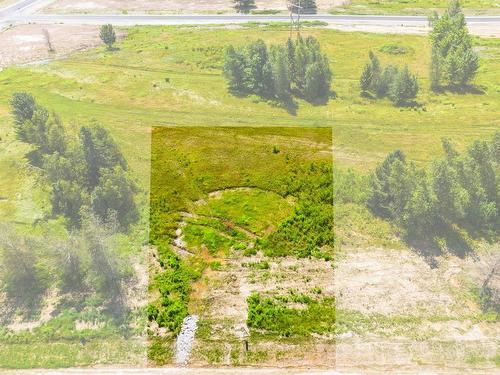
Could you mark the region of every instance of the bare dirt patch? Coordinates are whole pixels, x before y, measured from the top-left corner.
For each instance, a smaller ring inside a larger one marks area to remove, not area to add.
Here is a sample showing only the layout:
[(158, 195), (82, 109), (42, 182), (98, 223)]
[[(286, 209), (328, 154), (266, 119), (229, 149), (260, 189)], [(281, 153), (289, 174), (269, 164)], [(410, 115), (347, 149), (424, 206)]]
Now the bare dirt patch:
[[(335, 361), (334, 337), (317, 337), (299, 342), (276, 338), (250, 343), (250, 354), (244, 355), (244, 347), (238, 330), (246, 325), (247, 311), (247, 299), (254, 291), (266, 296), (283, 296), (293, 290), (297, 294), (314, 295), (314, 289), (321, 290), (322, 296), (334, 296), (333, 269), (330, 262), (313, 259), (298, 259), (290, 257), (277, 259), (264, 257), (260, 255), (246, 257), (234, 251), (232, 256), (226, 260), (222, 270), (207, 272), (204, 277), (205, 288), (196, 297), (201, 319), (210, 323), (210, 339), (197, 337), (191, 365), (198, 366), (210, 365), (210, 356), (205, 349), (212, 345), (220, 354), (220, 365), (255, 365), (262, 366), (295, 367), (309, 366), (313, 368), (333, 368)], [(248, 264), (267, 261), (270, 269), (257, 269), (249, 267)], [(248, 359), (255, 355), (262, 355), (256, 363)], [(298, 306), (288, 306), (294, 309)]]
[[(418, 22), (405, 21), (404, 23), (392, 23), (394, 24), (381, 23), (377, 21), (365, 21), (361, 22), (349, 21), (334, 21), (328, 23), (328, 28), (349, 32), (365, 32), (374, 33), (395, 34), (426, 35), (431, 29), (425, 24)], [(468, 27), (471, 34), (476, 36), (488, 38), (495, 38), (500, 37), (500, 29), (496, 24), (480, 23), (469, 23)]]
[[(348, 331), (339, 335), (336, 340), (337, 362), (339, 369), (369, 373), (393, 372), (396, 368), (399, 373), (412, 373), (422, 371), (435, 371), (439, 368), (439, 373), (487, 373), (496, 367), (490, 359), (498, 355), (498, 337), (500, 330), (500, 323), (482, 319), (480, 307), (471, 295), (471, 288), (482, 283), (482, 278), (495, 262), (498, 248), (482, 249), (476, 256), (463, 259), (450, 255), (437, 257), (437, 265), (433, 268), (420, 256), (409, 250), (396, 250), (376, 248), (361, 249), (346, 249), (336, 264), (335, 281), (337, 308), (357, 323), (351, 323)], [(363, 320), (357, 314), (369, 318), (369, 324), (363, 327)], [(486, 360), (475, 361), (478, 357)]]
[[(141, 13), (201, 13), (234, 12), (234, 3), (230, 0), (194, 1), (196, 0), (98, 0), (85, 0), (81, 1), (67, 0), (56, 0), (41, 11), (45, 13), (120, 13), (124, 12)], [(255, 0), (256, 10), (273, 10), (286, 11), (286, 2), (281, 0)], [(318, 11), (326, 12), (334, 6), (337, 1), (331, 0), (316, 0)]]
[(432, 269), (423, 258), (407, 250), (392, 250), (372, 248), (364, 250), (354, 250), (348, 251), (344, 259), (340, 260), (336, 267), (335, 282), (338, 297), (337, 302), (339, 308), (359, 311), (365, 314), (375, 313), (404, 315), (413, 314), (417, 311), (421, 314), (429, 315), (438, 314), (448, 315), (457, 312), (463, 313), (461, 305), (456, 303), (455, 299), (451, 292), (453, 280), (457, 279), (461, 270), (453, 261), (449, 261), (441, 267)]
[(0, 10), (9, 6), (15, 3), (17, 1), (15, 0), (0, 0)]
[[(99, 30), (99, 26), (47, 25), (31, 25), (21, 25), (10, 28), (0, 33), (0, 68), (11, 65), (38, 62), (62, 57), (74, 51), (80, 51), (100, 45)], [(53, 51), (51, 53), (46, 34), (48, 34)], [(120, 38), (124, 33), (117, 33)]]

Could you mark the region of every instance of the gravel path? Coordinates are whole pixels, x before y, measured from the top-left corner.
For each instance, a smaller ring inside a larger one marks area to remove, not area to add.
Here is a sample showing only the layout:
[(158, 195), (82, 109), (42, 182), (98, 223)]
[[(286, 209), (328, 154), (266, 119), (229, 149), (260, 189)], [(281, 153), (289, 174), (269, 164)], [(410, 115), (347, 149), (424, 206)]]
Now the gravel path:
[(193, 344), (197, 328), (198, 316), (194, 315), (190, 315), (185, 318), (182, 325), (181, 330), (177, 338), (176, 345), (176, 364), (181, 365), (187, 365)]

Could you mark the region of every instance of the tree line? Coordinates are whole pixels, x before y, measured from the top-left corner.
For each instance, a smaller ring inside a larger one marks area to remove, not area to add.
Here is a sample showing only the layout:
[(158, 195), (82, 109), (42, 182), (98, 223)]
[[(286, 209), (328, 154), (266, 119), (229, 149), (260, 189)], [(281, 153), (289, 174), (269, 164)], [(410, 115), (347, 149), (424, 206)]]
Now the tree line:
[(33, 318), (39, 313), (48, 289), (55, 287), (61, 292), (60, 305), (66, 308), (74, 308), (78, 311), (93, 309), (102, 309), (106, 313), (119, 320), (125, 318), (126, 307), (124, 301), (123, 284), (131, 278), (132, 274), (127, 267), (116, 240), (116, 224), (113, 220), (105, 224), (89, 211), (84, 211), (82, 215), (81, 229), (66, 236), (53, 237), (48, 227), (40, 226), (42, 234), (25, 234), (6, 224), (0, 225), (0, 272), (1, 276), (0, 285), (7, 299), (0, 321), (1, 325), (21, 313), (26, 318)]
[(383, 69), (377, 56), (371, 51), (369, 53), (369, 61), (365, 66), (360, 79), (360, 87), (363, 95), (372, 94), (379, 98), (389, 97), (397, 107), (409, 104), (411, 100), (416, 98), (419, 88), (416, 75), (410, 72), (407, 65), (402, 70), (394, 65), (389, 65)]
[(497, 132), (490, 141), (474, 141), (465, 153), (459, 153), (447, 139), (443, 140), (444, 157), (433, 161), (428, 168), (418, 168), (412, 163), (408, 162), (403, 152), (398, 150), (390, 153), (376, 169), (371, 178), (368, 205), (375, 214), (393, 221), (405, 229), (409, 237), (431, 237), (446, 228), (457, 226), (463, 228), (472, 233), (498, 233), (500, 229), (500, 132)]
[(76, 136), (68, 134), (60, 118), (55, 114), (51, 115), (47, 109), (36, 102), (32, 95), (25, 93), (15, 93), (10, 101), (14, 120), (14, 128), (18, 139), (33, 146), (33, 150), (28, 155), (31, 164), (41, 169), (50, 187), (52, 212), (54, 216), (62, 215), (67, 219), (70, 226), (80, 227), (83, 209), (91, 209), (102, 222), (115, 218), (121, 229), (125, 230), (139, 219), (138, 210), (135, 201), (135, 195), (138, 191), (138, 187), (131, 177), (125, 159), (108, 131), (100, 125), (82, 126)]
[(327, 100), (330, 94), (330, 90), (332, 75), (326, 55), (322, 53), (319, 42), (313, 37), (302, 38), (300, 37), (295, 40), (289, 39), (284, 46), (278, 45), (267, 46), (264, 41), (260, 40), (254, 42), (243, 48), (228, 47), (226, 52), (224, 66), (224, 74), (228, 81), (229, 88), (233, 93), (246, 94), (254, 94), (263, 98), (275, 100), (283, 104), (288, 105), (295, 95), (313, 103)]

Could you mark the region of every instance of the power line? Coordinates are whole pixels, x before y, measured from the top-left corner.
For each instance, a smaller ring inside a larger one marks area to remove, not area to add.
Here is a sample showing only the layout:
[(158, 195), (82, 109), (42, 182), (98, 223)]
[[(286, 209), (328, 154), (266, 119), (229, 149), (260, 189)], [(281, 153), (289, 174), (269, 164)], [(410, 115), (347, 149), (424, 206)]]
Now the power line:
[[(287, 4), (287, 8), (289, 9), (290, 13), (290, 38), (294, 37), (293, 36), (294, 30), (295, 28), (297, 32), (297, 36), (301, 35), (300, 34), (300, 21), (301, 13), (303, 8), (301, 5), (301, 0), (289, 0)], [(295, 20), (294, 16), (294, 11), (297, 16)]]

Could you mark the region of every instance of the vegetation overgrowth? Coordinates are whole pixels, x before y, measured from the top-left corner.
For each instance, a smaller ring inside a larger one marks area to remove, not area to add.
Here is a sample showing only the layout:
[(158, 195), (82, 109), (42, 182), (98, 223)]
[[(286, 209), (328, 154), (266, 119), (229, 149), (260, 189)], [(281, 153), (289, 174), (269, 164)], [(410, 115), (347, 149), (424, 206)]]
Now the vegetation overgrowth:
[[(331, 129), (257, 128), (154, 128), (152, 153), (151, 234), (152, 244), (158, 248), (159, 260), (162, 269), (153, 279), (150, 288), (154, 296), (148, 308), (149, 319), (166, 328), (172, 337), (178, 333), (182, 322), (189, 312), (193, 282), (199, 279), (208, 266), (216, 270), (232, 250), (249, 256), (260, 250), (270, 256), (292, 255), (302, 257), (312, 256), (329, 259), (333, 257), (333, 209), (331, 159)], [(181, 258), (172, 244), (181, 220), (186, 223), (183, 227), (184, 240), (194, 256)], [(164, 358), (162, 348), (169, 347), (160, 337), (152, 336), (155, 349), (149, 356), (154, 360)], [(247, 262), (242, 266), (262, 271), (269, 268), (268, 262)], [(310, 153), (309, 147), (324, 149), (326, 153)], [(183, 217), (183, 211), (195, 216)], [(216, 194), (210, 199), (210, 193)]]
[[(336, 315), (334, 298), (314, 299), (304, 295), (293, 294), (284, 296), (266, 297), (262, 296), (258, 293), (254, 293), (247, 299), (248, 307), (248, 313), (247, 324), (250, 328), (265, 331), (286, 337), (295, 336), (307, 336), (313, 333), (318, 334), (325, 334), (335, 332), (335, 323)], [(301, 305), (301, 308), (291, 308), (286, 305), (290, 302)]]
[(406, 106), (414, 104), (412, 101), (416, 98), (419, 88), (416, 76), (409, 71), (407, 66), (401, 69), (393, 65), (389, 65), (382, 70), (379, 60), (374, 53), (370, 50), (369, 55), (370, 62), (366, 64), (360, 78), (360, 86), (362, 95), (373, 95), (378, 98), (389, 97), (396, 106)]

